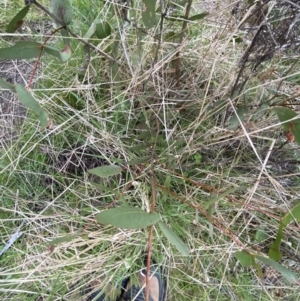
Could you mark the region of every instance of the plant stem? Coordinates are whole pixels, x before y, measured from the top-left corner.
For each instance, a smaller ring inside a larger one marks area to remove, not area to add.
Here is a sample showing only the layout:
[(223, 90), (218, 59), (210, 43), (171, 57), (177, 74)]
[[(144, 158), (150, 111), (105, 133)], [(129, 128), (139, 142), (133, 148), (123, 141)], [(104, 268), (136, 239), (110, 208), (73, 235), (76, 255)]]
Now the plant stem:
[[(180, 35), (178, 48), (180, 47), (183, 41), (187, 27), (192, 4), (193, 0), (189, 0), (189, 1), (186, 8), (185, 15), (184, 17), (185, 21), (183, 21), (182, 29)], [(179, 48), (177, 54), (176, 52), (175, 65), (175, 71), (177, 86), (179, 85), (180, 73), (180, 51)]]
[[(151, 193), (152, 197), (151, 206), (151, 213), (155, 212), (156, 198), (156, 184), (154, 172), (155, 156), (155, 151), (156, 149), (159, 132), (159, 122), (156, 118), (157, 128), (155, 140), (152, 151), (151, 158), (151, 166), (150, 170), (151, 184)], [(151, 259), (152, 247), (153, 229), (153, 225), (151, 225), (149, 230), (148, 239), (148, 246), (147, 259), (146, 278), (145, 299), (145, 301), (149, 301), (149, 287), (150, 269)]]
[[(108, 59), (109, 60), (118, 64), (119, 64), (119, 62), (109, 55), (102, 51), (92, 44), (88, 42), (87, 42), (82, 38), (69, 29), (69, 28), (66, 24), (64, 27), (69, 34), (74, 37), (79, 41), (85, 45), (91, 48), (101, 55)], [(61, 24), (63, 22), (60, 20), (47, 9), (42, 5), (35, 0), (33, 0), (32, 3), (34, 4), (38, 7), (43, 11), (57, 22)]]

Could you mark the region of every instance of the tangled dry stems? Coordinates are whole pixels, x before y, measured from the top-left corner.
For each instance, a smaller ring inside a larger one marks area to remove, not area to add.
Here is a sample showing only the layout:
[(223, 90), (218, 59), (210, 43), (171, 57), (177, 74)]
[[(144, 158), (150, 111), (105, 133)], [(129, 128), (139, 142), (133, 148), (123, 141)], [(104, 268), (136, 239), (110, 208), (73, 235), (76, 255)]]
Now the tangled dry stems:
[[(200, 35), (187, 36), (180, 47), (181, 70), (180, 85), (177, 84), (172, 64), (176, 51), (175, 43), (163, 42), (156, 62), (151, 62), (155, 45), (150, 35), (143, 40), (145, 49), (139, 65), (136, 60), (136, 49), (128, 42), (131, 38), (128, 33), (122, 32), (122, 63), (118, 84), (111, 76), (107, 63), (91, 68), (83, 79), (57, 78), (55, 69), (45, 70), (43, 82), (52, 81), (51, 88), (33, 90), (52, 114), (54, 126), (45, 133), (31, 130), (37, 126), (26, 121), (21, 136), (10, 145), (3, 145), (2, 157), (10, 159), (4, 170), (9, 173), (6, 184), (17, 175), (27, 184), (17, 190), (7, 188), (2, 191), (3, 199), (15, 199), (14, 208), (0, 208), (7, 213), (12, 213), (11, 217), (2, 219), (2, 229), (7, 229), (3, 239), (8, 239), (13, 229), (12, 222), (26, 218), (26, 229), (22, 243), (14, 246), (14, 256), (1, 274), (4, 280), (3, 296), (8, 300), (14, 296), (24, 296), (38, 292), (54, 300), (60, 299), (63, 289), (70, 297), (81, 289), (71, 285), (80, 279), (103, 275), (116, 282), (133, 271), (147, 243), (147, 232), (143, 230), (131, 231), (104, 227), (94, 222), (94, 215), (118, 194), (134, 179), (138, 183), (122, 194), (130, 204), (142, 205), (150, 194), (149, 176), (146, 169), (137, 177), (138, 170), (133, 168), (120, 178), (107, 182), (99, 189), (84, 172), (97, 162), (115, 163), (116, 158), (125, 162), (137, 156), (130, 148), (145, 142), (132, 139), (151, 127), (153, 118), (159, 120), (161, 131), (167, 146), (159, 155), (155, 173), (160, 184), (170, 175), (172, 184), (169, 189), (174, 195), (158, 191), (158, 208), (172, 228), (179, 232), (191, 249), (190, 259), (180, 257), (156, 229), (154, 239), (154, 253), (167, 268), (167, 276), (170, 284), (169, 299), (198, 300), (199, 296), (219, 300), (234, 299), (244, 284), (252, 298), (273, 298), (264, 286), (264, 297), (254, 270), (246, 270), (237, 280), (230, 274), (235, 262), (232, 254), (241, 247), (231, 237), (238, 239), (247, 247), (254, 245), (262, 251), (275, 236), (281, 214), (291, 209), (297, 198), (297, 168), (285, 169), (279, 161), (278, 140), (280, 125), (274, 115), (269, 113), (259, 120), (251, 120), (251, 111), (242, 128), (229, 128), (233, 110), (227, 100), (239, 70), (238, 63), (243, 56), (245, 46), (233, 43), (233, 38), (241, 32), (229, 9), (233, 4), (226, 7), (220, 21), (216, 23), (217, 10), (203, 21)], [(195, 181), (223, 192), (233, 186), (245, 186), (249, 188), (230, 199), (222, 200), (214, 207), (214, 220), (221, 226), (213, 225), (191, 208), (179, 199), (183, 198), (201, 206), (211, 193), (198, 185), (183, 182), (184, 172), (190, 172)], [(239, 94), (238, 105), (242, 96), (250, 95), (254, 107), (260, 104), (255, 98), (269, 87), (282, 80), (281, 75), (272, 73), (272, 78), (265, 74), (259, 78), (249, 79), (247, 88)], [(50, 240), (83, 228), (86, 234), (64, 242), (53, 249), (49, 248)], [(85, 104), (79, 111), (60, 91), (78, 93)], [(286, 145), (286, 160), (292, 160), (298, 151), (293, 145)], [(26, 164), (29, 155), (36, 150), (47, 158), (42, 169), (37, 154)], [(297, 224), (286, 229), (287, 237), (298, 238)], [(28, 186), (37, 180), (44, 184), (36, 192), (28, 191)], [(258, 229), (266, 233), (266, 240), (256, 243), (254, 239)], [(215, 112), (213, 104), (224, 99), (224, 109)], [(63, 75), (72, 73), (72, 67), (65, 66)], [(224, 120), (223, 113), (229, 105), (229, 118)], [(201, 153), (202, 161), (196, 164), (194, 157)], [(21, 145), (18, 155), (12, 152), (17, 145)], [(80, 177), (73, 177), (74, 170), (81, 171)], [(233, 236), (225, 236), (225, 229), (230, 229)], [(114, 90), (116, 86), (121, 89), (117, 98)], [(285, 90), (293, 89), (293, 85), (286, 83)], [(30, 169), (31, 164), (38, 166), (40, 171)], [(183, 146), (179, 148), (174, 145), (183, 140)], [(267, 64), (259, 74), (268, 72)], [(292, 289), (281, 282), (277, 285)], [(102, 88), (106, 93), (98, 93)], [(282, 178), (289, 179), (287, 184)]]

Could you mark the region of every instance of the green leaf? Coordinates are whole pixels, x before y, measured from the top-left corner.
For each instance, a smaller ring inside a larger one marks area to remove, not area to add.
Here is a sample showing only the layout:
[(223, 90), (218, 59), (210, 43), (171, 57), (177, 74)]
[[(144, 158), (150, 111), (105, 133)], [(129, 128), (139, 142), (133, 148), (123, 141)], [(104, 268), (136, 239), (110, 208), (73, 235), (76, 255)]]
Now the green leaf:
[(143, 0), (144, 7), (143, 8), (142, 15), (142, 19), (144, 24), (147, 28), (151, 28), (157, 24), (156, 17), (156, 10), (155, 12), (156, 1), (150, 0)]
[(148, 149), (152, 144), (153, 146), (153, 143), (152, 143), (146, 142), (148, 143), (142, 143), (144, 144), (139, 143), (138, 145), (133, 146), (129, 148), (130, 151), (138, 154), (142, 152), (141, 151)]
[(50, 3), (50, 12), (61, 22), (58, 22), (59, 25), (64, 26), (69, 25), (72, 19), (73, 10), (68, 0), (51, 0)]
[(82, 234), (81, 230), (80, 232), (72, 234), (69, 234), (65, 236), (59, 237), (54, 239), (47, 244), (51, 245), (57, 245), (62, 244), (62, 243), (71, 241), (75, 238), (81, 235)]
[(65, 45), (69, 45), (70, 47), (71, 40), (69, 32), (65, 29), (64, 28), (60, 30), (60, 33), (62, 37), (63, 41), (63, 42)]
[(299, 222), (300, 220), (300, 203), (298, 203), (291, 211), (282, 218), (282, 224), (284, 227), (288, 225), (291, 221), (295, 220)]
[(15, 85), (16, 91), (17, 93), (20, 98), (20, 100), (24, 106), (34, 111), (35, 114), (39, 115), (42, 111), (42, 109), (40, 105), (33, 97), (22, 85), (18, 84)]
[(255, 240), (257, 243), (261, 243), (262, 242), (268, 238), (268, 236), (265, 230), (261, 229), (258, 229), (256, 232), (255, 236)]
[(296, 143), (297, 142), (300, 146), (300, 119), (298, 118), (291, 121), (288, 121), (291, 119), (297, 116), (297, 113), (291, 109), (284, 107), (275, 107), (274, 110), (276, 113), (279, 119), (283, 124), (284, 129), (285, 131), (289, 131), (294, 135)]
[(38, 115), (41, 125), (41, 129), (45, 129), (48, 125), (49, 123), (49, 118), (47, 113), (43, 110), (42, 111), (39, 116)]
[(204, 12), (193, 16), (188, 19), (191, 21), (201, 20), (203, 19), (208, 15), (210, 14), (208, 12)]
[(284, 225), (283, 227), (282, 222), (279, 227), (275, 241), (270, 245), (269, 251), (268, 253), (270, 258), (276, 261), (277, 261), (281, 260), (282, 256), (281, 252), (280, 251), (280, 246), (283, 236), (283, 231)]
[(166, 178), (164, 182), (164, 185), (163, 186), (169, 189), (171, 186), (171, 177), (169, 173), (168, 175), (167, 173)]
[(167, 225), (160, 221), (159, 220), (158, 224), (161, 230), (172, 245), (174, 245), (179, 252), (183, 255), (188, 256), (189, 254), (189, 249), (185, 243), (178, 237), (176, 233), (171, 230)]
[(270, 245), (269, 252), (269, 257), (274, 260), (277, 261), (281, 260), (282, 256), (281, 252), (280, 251), (280, 247), (283, 236), (283, 230), (291, 221), (295, 220), (299, 222), (300, 220), (300, 203), (299, 203), (288, 213), (282, 218), (277, 234), (275, 241)]
[[(166, 177), (166, 178), (163, 185), (165, 187), (168, 189), (171, 187), (171, 176), (168, 174)], [(160, 192), (162, 192), (161, 201), (163, 202), (167, 201), (167, 200), (169, 197), (169, 195), (167, 191), (163, 190)]]
[(149, 138), (150, 140), (154, 132), (155, 131), (150, 130), (143, 130), (141, 133), (140, 132), (136, 138), (139, 140), (148, 140), (149, 142)]
[(256, 268), (257, 272), (259, 278), (262, 279), (263, 275), (261, 267), (255, 260), (255, 258), (253, 258), (253, 267)]
[(269, 111), (270, 107), (271, 106), (267, 103), (262, 103), (255, 113), (254, 114), (252, 118), (253, 121), (260, 120), (261, 120), (262, 117)]
[(90, 47), (87, 45), (83, 45), (82, 51), (83, 50), (84, 57), (83, 61), (81, 65), (78, 69), (78, 74), (83, 75), (84, 75), (86, 71), (88, 68), (91, 58), (91, 54)]
[(270, 258), (274, 260), (275, 261), (280, 261), (282, 259), (282, 255), (280, 251), (280, 246), (281, 240), (280, 242), (276, 241), (274, 241), (270, 246), (268, 254)]
[(103, 39), (111, 35), (111, 27), (109, 23), (107, 22), (100, 22), (96, 24), (96, 35), (99, 39)]
[(95, 19), (91, 24), (86, 33), (83, 37), (83, 40), (86, 42), (88, 42), (91, 37), (95, 34), (96, 30), (96, 24), (98, 23), (98, 19)]
[(246, 117), (248, 112), (248, 108), (244, 107), (238, 107), (236, 110), (237, 115), (235, 115), (231, 118), (229, 122), (230, 124), (230, 128), (233, 129), (237, 128), (240, 125), (239, 118), (242, 122)]
[(272, 267), (280, 273), (281, 273), (281, 275), (287, 279), (290, 283), (295, 284), (298, 282), (297, 275), (285, 267), (271, 259), (260, 255), (254, 255), (255, 258), (260, 261)]
[[(278, 117), (281, 122), (285, 122), (297, 116), (297, 113), (291, 109), (290, 109), (286, 107), (274, 107), (274, 111), (275, 111)], [(289, 127), (289, 123), (284, 123), (284, 125), (283, 125), (286, 131)], [(300, 120), (298, 119), (297, 119), (292, 122), (296, 122), (296, 120), (298, 124)]]
[(167, 32), (164, 37), (164, 40), (169, 41), (174, 41), (179, 39), (180, 35), (180, 33), (177, 33), (173, 31), (169, 31), (171, 32)]
[(121, 173), (122, 169), (118, 166), (114, 165), (109, 165), (105, 166), (102, 166), (98, 167), (88, 170), (89, 173), (92, 174), (96, 175), (102, 178), (105, 178), (113, 176)]
[(166, 16), (165, 19), (169, 21), (176, 21), (178, 22), (187, 21), (187, 20), (184, 15), (169, 15), (171, 16)]
[(243, 251), (238, 251), (234, 253), (234, 255), (240, 262), (243, 267), (250, 267), (253, 263), (255, 259), (254, 259), (253, 255), (246, 251), (247, 250), (241, 250)]
[(9, 33), (14, 33), (17, 29), (21, 27), (23, 23), (23, 20), (29, 11), (30, 7), (30, 5), (26, 5), (21, 11), (20, 10), (10, 22), (7, 27), (7, 30), (5, 30)]
[(3, 89), (8, 89), (14, 92), (16, 92), (15, 86), (13, 85), (12, 85), (1, 78), (0, 79), (0, 87), (5, 88)]
[(42, 129), (46, 128), (48, 124), (48, 116), (46, 112), (44, 111), (40, 105), (34, 98), (22, 85), (16, 83), (15, 88), (17, 93), (19, 97), (21, 103), (26, 107), (32, 110), (38, 117), (40, 121)]
[(61, 51), (53, 47), (49, 46), (45, 46), (44, 48), (45, 52), (57, 58), (62, 62), (66, 62), (71, 56), (71, 50), (69, 46), (69, 45), (66, 44), (65, 47), (65, 49), (61, 50)]
[(156, 213), (148, 213), (139, 208), (127, 207), (120, 207), (118, 208), (114, 208), (103, 211), (96, 215), (96, 220), (100, 223), (106, 225), (111, 225), (118, 228), (131, 229), (138, 229), (146, 227), (156, 223), (160, 220), (160, 215)]
[(149, 160), (151, 157), (151, 155), (146, 155), (148, 156), (142, 156), (135, 159), (131, 160), (126, 163), (129, 165), (138, 165), (143, 163), (149, 161)]
[[(119, 95), (121, 98), (121, 85), (122, 87), (121, 81), (119, 64), (113, 61), (109, 63), (110, 73), (111, 71), (111, 76), (112, 80), (116, 83), (115, 86), (115, 96), (116, 94), (118, 99)], [(114, 39), (114, 40), (111, 46), (112, 47), (111, 52), (112, 57), (116, 59), (117, 58), (119, 57), (119, 51), (120, 47), (119, 46), (121, 38), (118, 34), (118, 38)]]
[(208, 208), (211, 205), (230, 194), (234, 193), (237, 190), (244, 190), (247, 188), (245, 187), (240, 187), (236, 186), (238, 187), (233, 187), (222, 193), (221, 194), (214, 197), (206, 202), (204, 206), (206, 207), (204, 208)]
[(184, 7), (190, 0), (182, 0), (180, 1), (176, 1), (176, 3), (179, 7), (180, 6)]
[(37, 58), (40, 54), (42, 47), (41, 49), (41, 44), (33, 41), (18, 41), (16, 44), (10, 47), (0, 49), (0, 58), (3, 59), (28, 59)]

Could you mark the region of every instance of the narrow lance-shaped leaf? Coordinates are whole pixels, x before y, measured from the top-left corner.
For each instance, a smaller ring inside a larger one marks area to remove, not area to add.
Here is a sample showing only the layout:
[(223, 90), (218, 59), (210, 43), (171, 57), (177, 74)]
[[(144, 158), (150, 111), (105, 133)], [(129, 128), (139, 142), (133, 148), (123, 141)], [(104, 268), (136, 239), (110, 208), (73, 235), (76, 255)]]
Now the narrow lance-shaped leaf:
[(45, 46), (44, 48), (45, 52), (57, 58), (62, 62), (66, 62), (71, 56), (71, 50), (69, 46), (70, 45), (65, 45), (65, 49), (61, 50), (61, 51), (51, 46)]
[(42, 50), (41, 45), (42, 44), (32, 41), (18, 41), (16, 44), (10, 47), (4, 48), (0, 48), (0, 59), (28, 59), (37, 58)]
[(78, 231), (80, 232), (70, 234), (60, 237), (56, 238), (52, 240), (47, 244), (52, 245), (58, 245), (63, 243), (72, 241), (75, 238), (80, 237), (78, 236), (82, 235), (82, 231)]
[(270, 258), (276, 261), (280, 261), (282, 257), (282, 255), (280, 251), (280, 248), (281, 242), (283, 238), (283, 228), (282, 222), (279, 227), (275, 241), (271, 244), (269, 250), (268, 254)]
[(288, 213), (281, 219), (281, 221), (277, 234), (275, 241), (270, 245), (269, 252), (269, 257), (274, 260), (277, 261), (281, 260), (282, 256), (280, 249), (281, 242), (283, 238), (283, 231), (286, 226), (292, 221), (295, 219), (295, 220), (299, 222), (300, 220), (300, 203), (299, 203)]
[(165, 19), (169, 21), (180, 22), (187, 21), (187, 20), (184, 15), (169, 15), (171, 16), (166, 16)]
[(71, 41), (70, 35), (69, 33), (66, 29), (62, 28), (60, 31), (60, 33), (62, 37), (63, 41), (65, 45), (69, 45), (70, 47)]
[[(119, 93), (120, 87), (120, 79), (119, 65), (115, 62), (110, 62), (110, 67), (111, 75), (113, 80), (116, 84), (116, 94)], [(117, 58), (119, 54), (119, 41), (120, 37), (119, 39), (117, 39), (113, 42), (112, 55), (114, 58)]]
[(298, 283), (297, 275), (285, 267), (271, 259), (260, 255), (254, 255), (255, 258), (260, 261), (272, 267), (280, 273), (282, 274), (282, 276), (286, 278), (289, 282), (294, 284)]
[(138, 165), (148, 161), (148, 163), (151, 157), (151, 155), (148, 155), (146, 156), (137, 157), (136, 159), (131, 160), (126, 163), (129, 165)]
[(240, 121), (242, 121), (247, 117), (248, 109), (247, 107), (238, 107), (236, 110), (237, 115), (235, 115), (231, 118), (229, 122), (230, 122), (230, 128), (234, 129), (240, 125)]
[(42, 129), (46, 128), (48, 124), (48, 116), (46, 112), (44, 111), (40, 105), (34, 98), (22, 85), (16, 83), (15, 87), (21, 103), (26, 107), (32, 110), (38, 117), (40, 121)]
[(131, 229), (138, 229), (146, 227), (156, 223), (160, 220), (160, 215), (156, 213), (148, 213), (139, 208), (129, 207), (120, 207), (118, 208), (114, 208), (103, 211), (96, 215), (96, 220), (100, 223), (106, 225), (111, 225), (118, 228)]
[(201, 20), (207, 16), (208, 15), (210, 14), (208, 12), (205, 12), (198, 14), (191, 17), (188, 19), (192, 21)]
[(87, 171), (91, 174), (93, 174), (102, 178), (105, 178), (116, 175), (121, 173), (122, 169), (118, 166), (114, 165), (106, 165), (108, 166), (103, 166), (97, 167), (89, 170)]
[(291, 211), (282, 218), (282, 222), (283, 226), (287, 226), (291, 221), (295, 220), (299, 222), (300, 220), (300, 203), (298, 203)]
[(7, 32), (10, 33), (14, 33), (17, 29), (21, 27), (23, 23), (23, 20), (29, 11), (30, 7), (30, 5), (27, 5), (20, 11), (15, 16), (10, 22), (7, 27)]
[(244, 190), (247, 188), (245, 187), (232, 187), (230, 188), (226, 191), (212, 198), (205, 203), (205, 207), (207, 208), (211, 205), (217, 202), (221, 199), (233, 193), (237, 190), (242, 191), (240, 190)]
[(137, 145), (133, 146), (129, 148), (132, 152), (139, 153), (144, 150), (148, 148), (152, 145), (152, 143), (148, 143), (149, 142), (145, 143), (142, 144), (140, 143)]
[(242, 266), (247, 267), (253, 266), (257, 271), (259, 277), (262, 277), (262, 271), (261, 266), (257, 263), (255, 259), (255, 255), (248, 252), (249, 251), (243, 250), (242, 251), (238, 251), (234, 253), (234, 255), (240, 262)]
[(99, 19), (95, 19), (91, 24), (87, 31), (83, 37), (83, 39), (85, 42), (89, 42), (87, 41), (93, 36), (96, 31), (96, 24), (101, 21)]
[(0, 87), (5, 88), (3, 89), (8, 89), (14, 92), (16, 92), (15, 86), (13, 85), (12, 85), (1, 78), (0, 79)]
[(180, 253), (186, 256), (190, 255), (189, 254), (189, 249), (185, 243), (181, 240), (175, 232), (170, 229), (167, 225), (160, 221), (158, 224), (161, 230), (164, 234), (171, 244), (173, 244)]
[(239, 261), (243, 267), (250, 267), (253, 263), (254, 259), (253, 255), (246, 251), (247, 250), (241, 250), (243, 251), (238, 251), (234, 253), (234, 255)]

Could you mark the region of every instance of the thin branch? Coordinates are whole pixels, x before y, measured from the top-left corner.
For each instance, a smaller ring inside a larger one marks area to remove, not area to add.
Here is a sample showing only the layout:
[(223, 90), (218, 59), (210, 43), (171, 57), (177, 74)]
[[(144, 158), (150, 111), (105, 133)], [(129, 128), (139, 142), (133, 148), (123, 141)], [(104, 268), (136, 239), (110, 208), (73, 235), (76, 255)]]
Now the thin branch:
[[(182, 29), (180, 35), (179, 41), (179, 45), (181, 45), (183, 41), (187, 27), (188, 23), (188, 21), (192, 5), (193, 0), (189, 0), (188, 4), (187, 5), (184, 18), (185, 18), (185, 21), (183, 21)], [(177, 54), (176, 52), (175, 65), (175, 72), (176, 76), (177, 86), (179, 85), (180, 73), (180, 50), (178, 50)]]
[[(152, 198), (151, 205), (151, 213), (155, 212), (156, 198), (156, 184), (154, 172), (155, 158), (155, 151), (156, 149), (159, 132), (159, 122), (157, 118), (156, 120), (157, 126), (157, 130), (155, 139), (151, 155), (151, 165), (150, 169), (151, 187), (151, 194)], [(151, 259), (152, 247), (153, 229), (153, 225), (151, 225), (149, 230), (148, 239), (147, 263), (146, 274), (146, 280), (145, 297), (145, 301), (149, 301), (149, 285), (150, 271)]]
[(60, 27), (53, 32), (52, 31), (51, 36), (47, 37), (41, 46), (41, 49), (37, 59), (35, 63), (34, 68), (28, 83), (27, 88), (28, 89), (29, 89), (32, 83), (37, 70), (38, 66), (40, 62), (41, 58), (44, 48), (47, 43), (52, 37), (54, 34), (60, 30), (62, 29)]
[(164, 20), (167, 14), (167, 5), (164, 9), (163, 6), (163, 0), (160, 0), (161, 12), (160, 29), (160, 31), (158, 35), (158, 43), (155, 54), (153, 61), (153, 65), (157, 60), (158, 54), (160, 47), (161, 49), (162, 38), (163, 26)]

